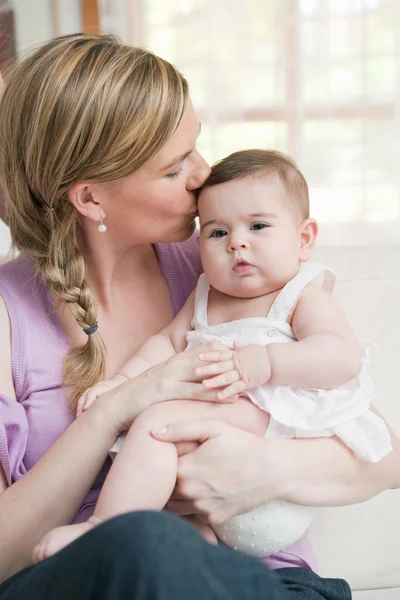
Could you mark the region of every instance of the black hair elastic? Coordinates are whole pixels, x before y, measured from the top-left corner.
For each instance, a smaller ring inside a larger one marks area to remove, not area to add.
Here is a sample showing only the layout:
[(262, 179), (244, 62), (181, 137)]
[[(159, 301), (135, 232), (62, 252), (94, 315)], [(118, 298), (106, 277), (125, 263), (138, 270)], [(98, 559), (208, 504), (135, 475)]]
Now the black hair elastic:
[(83, 328), (84, 334), (85, 332), (88, 336), (94, 333), (98, 330), (98, 322), (96, 321), (92, 326), (85, 328)]

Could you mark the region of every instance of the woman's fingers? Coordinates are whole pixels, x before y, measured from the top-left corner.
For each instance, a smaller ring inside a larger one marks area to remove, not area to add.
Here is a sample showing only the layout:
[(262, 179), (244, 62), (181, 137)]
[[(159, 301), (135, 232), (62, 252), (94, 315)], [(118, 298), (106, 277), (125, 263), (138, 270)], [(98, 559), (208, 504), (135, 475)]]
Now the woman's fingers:
[(218, 362), (223, 361), (230, 360), (235, 356), (235, 352), (231, 350), (222, 349), (224, 350), (215, 351), (201, 352), (199, 354), (199, 360), (207, 362)]
[(224, 389), (220, 391), (217, 395), (219, 400), (222, 401), (229, 399), (233, 400), (237, 400), (237, 395), (247, 390), (246, 383), (242, 380), (238, 380), (238, 381), (230, 385)]
[(179, 392), (178, 392), (169, 399), (188, 399), (199, 400), (209, 402), (223, 402), (230, 403), (235, 401), (237, 399), (231, 397), (227, 398), (219, 398), (218, 394), (221, 390), (217, 388), (206, 389), (202, 383), (190, 383), (189, 382), (181, 384)]
[(229, 385), (240, 380), (240, 375), (238, 371), (234, 370), (218, 375), (210, 379), (205, 379), (203, 382), (203, 386), (208, 389), (221, 388)]
[(209, 364), (210, 365), (203, 366), (196, 368), (196, 374), (204, 377), (208, 377), (212, 375), (226, 373), (235, 369), (235, 363), (231, 360), (227, 360), (225, 361), (217, 362)]
[(200, 444), (211, 438), (216, 437), (224, 430), (225, 425), (222, 421), (214, 420), (206, 420), (204, 421), (185, 421), (169, 424), (168, 426), (155, 428), (151, 431), (151, 435), (159, 440), (171, 442), (197, 442)]

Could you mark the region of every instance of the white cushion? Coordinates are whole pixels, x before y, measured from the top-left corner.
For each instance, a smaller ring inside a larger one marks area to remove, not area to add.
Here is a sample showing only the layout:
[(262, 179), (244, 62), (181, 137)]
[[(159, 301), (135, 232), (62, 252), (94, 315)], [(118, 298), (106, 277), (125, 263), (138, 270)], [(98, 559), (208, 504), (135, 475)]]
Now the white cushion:
[[(397, 375), (400, 368), (400, 246), (385, 247), (323, 248), (317, 250), (315, 258), (335, 270), (338, 280), (335, 295), (344, 308), (359, 337), (376, 343), (378, 347), (371, 369), (377, 389), (376, 404), (398, 435), (400, 435), (400, 403), (399, 384)], [(355, 600), (400, 600), (400, 490), (386, 492), (362, 504), (348, 507), (319, 509), (310, 531), (310, 539), (317, 553), (320, 575), (331, 577), (338, 576), (348, 580), (353, 590), (364, 590), (354, 594)]]

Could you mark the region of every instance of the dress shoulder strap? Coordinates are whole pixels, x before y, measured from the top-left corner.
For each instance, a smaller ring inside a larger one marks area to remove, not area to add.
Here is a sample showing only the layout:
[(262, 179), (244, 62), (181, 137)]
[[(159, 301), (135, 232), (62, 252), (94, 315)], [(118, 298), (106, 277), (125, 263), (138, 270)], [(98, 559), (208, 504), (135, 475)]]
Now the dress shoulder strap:
[(198, 280), (195, 295), (195, 301), (194, 316), (192, 321), (192, 325), (194, 329), (198, 329), (203, 328), (208, 326), (207, 312), (209, 291), (210, 285), (208, 279), (204, 273), (200, 275)]
[(302, 264), (300, 271), (297, 276), (287, 283), (275, 300), (268, 314), (268, 318), (286, 322), (291, 314), (297, 303), (299, 296), (308, 283), (312, 282), (316, 278), (322, 273), (325, 275), (322, 283), (322, 288), (332, 294), (335, 283), (335, 277), (334, 273), (323, 265), (318, 263), (307, 263)]

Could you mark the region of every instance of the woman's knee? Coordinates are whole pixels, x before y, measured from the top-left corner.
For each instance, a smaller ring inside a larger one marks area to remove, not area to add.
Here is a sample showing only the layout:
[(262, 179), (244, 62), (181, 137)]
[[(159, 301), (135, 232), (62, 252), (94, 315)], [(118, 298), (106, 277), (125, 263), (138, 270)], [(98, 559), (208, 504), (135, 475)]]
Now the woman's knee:
[[(118, 516), (107, 521), (93, 530), (93, 534), (97, 534), (94, 542), (102, 559), (107, 561), (107, 559), (116, 560), (119, 564), (124, 561), (129, 565), (141, 563), (153, 563), (170, 551), (174, 545), (177, 538), (185, 534), (190, 526), (181, 519), (166, 512), (138, 511)], [(182, 533), (183, 529), (187, 530)]]

